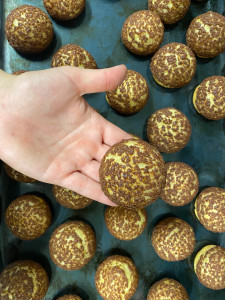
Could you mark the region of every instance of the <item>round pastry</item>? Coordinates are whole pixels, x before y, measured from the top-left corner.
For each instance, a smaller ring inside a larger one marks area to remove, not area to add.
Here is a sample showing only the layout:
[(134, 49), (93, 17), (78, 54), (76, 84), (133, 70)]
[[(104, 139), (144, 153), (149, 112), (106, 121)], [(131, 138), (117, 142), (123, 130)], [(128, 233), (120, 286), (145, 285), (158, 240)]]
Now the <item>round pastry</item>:
[(148, 0), (148, 9), (158, 14), (164, 24), (173, 24), (183, 19), (187, 12), (192, 1), (188, 0)]
[(130, 299), (135, 292), (137, 288), (139, 280), (139, 276), (136, 268), (133, 262), (130, 258), (123, 256), (118, 255), (114, 255), (107, 258), (98, 266), (97, 271), (95, 277), (95, 284), (98, 292), (104, 300), (126, 300)]
[(104, 214), (105, 222), (107, 228), (112, 235), (118, 239), (128, 241), (134, 239), (140, 235), (141, 235), (147, 224), (147, 214), (145, 210), (146, 209), (131, 209), (123, 207), (107, 207)]
[(217, 56), (225, 50), (225, 17), (221, 14), (214, 12), (210, 11), (200, 15), (193, 19), (188, 28), (186, 35), (186, 40), (187, 44), (194, 52), (198, 56), (204, 58), (211, 58)]
[(203, 80), (199, 86), (195, 90), (193, 97), (193, 102), (194, 106), (198, 113), (202, 115), (206, 118), (212, 120), (219, 120), (225, 118), (225, 76), (212, 76)]
[(21, 70), (16, 71), (11, 74), (13, 75), (20, 75), (26, 72), (28, 71), (26, 71), (21, 69)]
[(87, 224), (81, 221), (70, 221), (60, 225), (60, 226), (55, 229), (50, 239), (49, 245), (50, 255), (54, 263), (59, 267), (66, 270), (70, 271), (79, 269), (86, 265), (90, 260), (94, 257), (96, 249), (96, 239), (95, 234), (91, 227)]
[(121, 33), (122, 42), (128, 50), (134, 54), (139, 55), (149, 55), (155, 52), (159, 47), (163, 40), (164, 34), (164, 27), (162, 22), (157, 14), (151, 11), (147, 10), (142, 10), (134, 13), (127, 18), (123, 26)]
[(4, 163), (4, 167), (6, 172), (9, 177), (19, 182), (26, 183), (32, 183), (36, 181), (36, 180), (21, 173), (10, 167), (9, 165), (5, 164)]
[(56, 299), (57, 300), (81, 300), (83, 299), (76, 295), (65, 295)]
[(194, 232), (192, 227), (187, 223), (183, 220), (178, 218), (172, 217), (164, 219), (157, 224), (154, 229), (151, 238), (152, 244), (154, 249), (160, 258), (167, 261), (178, 261), (186, 259), (193, 252), (195, 245), (195, 241), (196, 243)]
[(41, 265), (33, 261), (25, 260), (21, 260), (10, 264), (4, 269), (0, 275), (0, 299), (9, 300), (29, 299), (30, 300), (42, 300), (44, 297), (48, 289), (49, 283), (48, 275), (44, 269)]
[(55, 185), (53, 187), (53, 193), (57, 202), (66, 207), (72, 209), (82, 209), (86, 207), (92, 203), (94, 201), (90, 199), (68, 189)]
[(62, 46), (55, 54), (52, 59), (51, 66), (54, 67), (66, 66), (66, 65), (83, 68), (88, 69), (97, 69), (97, 65), (93, 57), (88, 51), (77, 45), (73, 44), (69, 44)]
[(174, 108), (165, 108), (158, 110), (150, 116), (148, 120), (147, 127), (147, 135), (150, 143), (158, 149), (158, 151), (166, 153), (173, 153), (179, 151), (186, 146), (190, 139), (191, 135), (191, 131), (192, 127), (187, 117), (180, 111)]
[(49, 206), (44, 199), (35, 195), (27, 194), (28, 195), (21, 196), (11, 202), (6, 211), (5, 218), (6, 224), (12, 233), (18, 238), (24, 240), (32, 240), (37, 238), (44, 234), (47, 230), (51, 224), (52, 216)]
[(144, 77), (139, 73), (132, 70), (127, 70), (126, 77), (122, 83), (114, 90), (106, 93), (106, 99), (110, 106), (119, 112), (128, 115), (133, 114), (141, 110), (146, 104), (148, 99), (149, 93), (148, 85)]
[(180, 88), (188, 84), (192, 79), (195, 74), (196, 68), (196, 59), (191, 49), (187, 46), (181, 43), (170, 43), (165, 45), (156, 52), (152, 58), (151, 62), (150, 67), (153, 77), (158, 84), (164, 87), (169, 88)]
[(225, 189), (220, 188), (216, 187), (211, 187), (203, 190), (198, 196), (195, 202), (195, 214), (198, 219), (203, 226), (208, 230), (216, 233), (221, 232), (225, 232)]
[(9, 43), (16, 51), (30, 54), (35, 53), (39, 53), (46, 49), (52, 41), (54, 33), (52, 23), (50, 19), (45, 12), (37, 7), (25, 4), (14, 9), (8, 16), (5, 23), (5, 31), (6, 37)]
[(166, 183), (161, 193), (160, 198), (169, 204), (175, 206), (182, 206), (191, 202), (196, 196), (198, 192), (199, 187), (199, 183), (198, 176), (192, 167), (182, 162), (170, 162), (166, 164), (166, 168), (167, 172), (166, 179)]
[(183, 285), (182, 285), (177, 281), (173, 279), (169, 278), (163, 278), (152, 285), (149, 291), (148, 295), (147, 300), (157, 300), (161, 299), (172, 300), (189, 300), (189, 297), (187, 292)]
[(75, 0), (77, 1), (71, 0), (43, 0), (43, 3), (47, 11), (53, 19), (60, 20), (60, 21), (71, 20), (79, 16), (83, 11), (85, 7), (85, 0)]
[(140, 139), (132, 138), (133, 139), (124, 140), (114, 145), (107, 151), (102, 160), (99, 171), (100, 181), (102, 189), (105, 194), (110, 200), (119, 205), (131, 208), (139, 208), (144, 207), (157, 200), (163, 187), (164, 187), (166, 174), (165, 164), (161, 155), (154, 147)]
[(215, 290), (225, 289), (225, 249), (219, 246), (215, 245), (209, 245), (204, 247), (198, 252), (198, 253), (195, 258), (194, 263), (194, 269), (197, 276), (199, 280), (202, 284), (208, 288)]

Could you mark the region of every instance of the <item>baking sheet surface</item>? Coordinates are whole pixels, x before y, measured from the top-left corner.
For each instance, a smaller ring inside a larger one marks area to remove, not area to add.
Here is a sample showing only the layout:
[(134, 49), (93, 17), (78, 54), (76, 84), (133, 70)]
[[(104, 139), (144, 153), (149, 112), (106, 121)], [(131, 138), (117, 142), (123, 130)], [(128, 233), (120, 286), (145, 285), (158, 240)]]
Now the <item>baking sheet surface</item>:
[[(104, 206), (95, 202), (81, 211), (68, 210), (55, 202), (50, 185), (41, 183), (27, 184), (17, 183), (9, 178), (2, 168), (0, 185), (1, 209), (2, 214), (1, 223), (1, 268), (14, 260), (24, 258), (34, 259), (42, 263), (49, 273), (51, 279), (49, 289), (44, 300), (51, 300), (62, 294), (75, 291), (85, 300), (97, 300), (102, 299), (95, 290), (94, 277), (97, 266), (107, 256), (111, 254), (122, 254), (130, 256), (136, 264), (140, 277), (138, 289), (132, 300), (142, 300), (146, 299), (149, 288), (155, 281), (167, 276), (178, 280), (185, 286), (192, 300), (225, 300), (225, 290), (215, 291), (203, 287), (199, 282), (193, 271), (193, 257), (181, 262), (165, 262), (156, 255), (150, 242), (150, 235), (154, 226), (159, 219), (171, 215), (179, 217), (187, 221), (194, 228), (197, 241), (196, 250), (210, 242), (225, 247), (225, 234), (215, 234), (208, 231), (197, 221), (192, 212), (193, 208), (193, 203), (178, 208), (167, 205), (160, 199), (147, 208), (148, 218), (148, 224), (142, 235), (133, 241), (127, 242), (117, 240), (110, 235), (105, 226), (103, 216)], [(35, 70), (50, 68), (52, 56), (63, 44), (72, 43), (80, 45), (92, 54), (100, 68), (108, 67), (123, 63), (128, 69), (132, 69), (142, 74), (146, 78), (149, 85), (150, 93), (148, 102), (143, 110), (132, 116), (122, 116), (109, 107), (103, 93), (86, 96), (87, 101), (101, 113), (105, 118), (127, 131), (146, 139), (146, 122), (150, 115), (158, 109), (171, 106), (179, 109), (187, 115), (192, 125), (192, 138), (186, 147), (178, 153), (163, 155), (165, 161), (182, 161), (192, 166), (199, 175), (200, 185), (200, 190), (209, 186), (225, 187), (225, 121), (209, 121), (198, 115), (192, 104), (192, 97), (195, 87), (205, 78), (212, 75), (225, 75), (225, 52), (213, 59), (197, 59), (197, 72), (190, 84), (183, 88), (171, 91), (156, 84), (149, 70), (150, 57), (140, 57), (130, 54), (123, 45), (120, 38), (120, 34), (122, 26), (127, 17), (135, 11), (147, 8), (147, 0), (87, 0), (85, 12), (75, 20), (68, 22), (53, 22), (55, 37), (48, 50), (38, 55), (20, 55), (10, 47), (3, 34), (0, 38), (1, 46), (1, 68), (10, 73), (20, 69)], [(71, 218), (86, 220), (91, 224), (95, 230), (98, 244), (96, 254), (92, 261), (81, 270), (69, 272), (60, 269), (53, 264), (49, 257), (48, 243), (50, 235), (56, 227), (66, 220)], [(21, 195), (30, 192), (42, 193), (50, 204), (54, 215), (53, 222), (47, 233), (38, 239), (31, 242), (18, 240), (7, 229), (4, 222), (4, 211), (11, 201)], [(165, 26), (165, 33), (163, 45), (172, 42), (185, 42), (185, 34), (191, 20), (198, 15), (211, 10), (224, 14), (225, 10), (225, 0), (209, 0), (200, 2), (193, 1), (189, 10), (184, 19), (175, 25)], [(44, 10), (42, 1), (32, 0), (1, 0), (0, 6), (1, 12), (1, 29), (4, 24), (4, 18), (16, 7), (23, 4), (35, 5)]]

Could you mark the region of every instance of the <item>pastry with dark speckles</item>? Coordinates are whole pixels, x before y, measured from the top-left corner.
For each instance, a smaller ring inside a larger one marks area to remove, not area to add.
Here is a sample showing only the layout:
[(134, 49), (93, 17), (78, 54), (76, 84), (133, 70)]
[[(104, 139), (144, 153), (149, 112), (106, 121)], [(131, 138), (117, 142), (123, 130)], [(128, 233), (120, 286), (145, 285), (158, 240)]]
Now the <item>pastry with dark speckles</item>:
[(4, 164), (4, 167), (6, 172), (9, 177), (19, 182), (26, 183), (32, 183), (36, 181), (36, 180), (24, 174), (23, 174), (18, 171), (17, 171), (9, 166), (10, 165)]
[(147, 135), (150, 143), (158, 149), (158, 151), (165, 153), (173, 153), (179, 151), (186, 146), (190, 139), (192, 127), (187, 117), (180, 111), (174, 108), (165, 108), (158, 110), (150, 116), (148, 120), (147, 127)]
[(183, 19), (187, 12), (190, 6), (191, 2), (191, 0), (148, 0), (148, 9), (158, 14), (164, 24), (173, 24)]
[(32, 240), (37, 238), (44, 234), (47, 230), (51, 224), (52, 219), (52, 215), (49, 206), (44, 199), (38, 196), (32, 194), (28, 194), (19, 197), (11, 202), (6, 211), (5, 218), (6, 224), (12, 233), (18, 238), (24, 240)]
[(99, 171), (100, 181), (102, 189), (105, 194), (110, 200), (118, 205), (133, 208), (142, 208), (157, 200), (165, 183), (166, 175), (165, 164), (163, 158), (156, 148), (152, 146), (148, 143), (140, 139), (134, 138), (130, 138), (132, 139), (124, 140), (114, 145), (107, 151), (102, 160)]
[(225, 249), (219, 246), (215, 245), (210, 245), (203, 247), (197, 254), (194, 261), (194, 269), (197, 276), (200, 282), (205, 286), (210, 289), (217, 290), (225, 289)]
[(208, 11), (208, 12), (200, 15), (193, 19), (188, 28), (186, 35), (186, 40), (187, 44), (194, 52), (198, 57), (207, 58), (212, 58), (218, 55), (223, 52), (224, 52), (225, 48), (225, 17), (219, 13)]
[(151, 238), (152, 244), (154, 249), (160, 258), (167, 261), (178, 261), (186, 259), (190, 255), (191, 255), (195, 247), (195, 235), (192, 227), (188, 223), (181, 219), (173, 217), (169, 217), (158, 222), (153, 231)]
[(76, 295), (65, 295), (56, 299), (57, 300), (81, 300), (83, 299)]
[(75, 44), (68, 44), (63, 46), (55, 53), (55, 54), (52, 59), (51, 66), (54, 67), (67, 66), (71, 66), (78, 67), (86, 69), (97, 69), (97, 65), (94, 58), (93, 57), (88, 51), (81, 47)]
[(0, 275), (0, 299), (5, 300), (43, 300), (48, 289), (49, 283), (49, 279), (47, 274), (43, 267), (39, 264), (33, 261), (27, 260), (20, 260), (10, 264), (4, 269)]
[(147, 300), (164, 300), (162, 299), (169, 300), (189, 300), (189, 296), (186, 290), (183, 285), (182, 285), (177, 281), (173, 279), (169, 278), (163, 278), (152, 285), (149, 291), (148, 295)]
[(141, 110), (146, 104), (148, 99), (149, 93), (148, 85), (145, 78), (139, 73), (132, 70), (127, 70), (126, 77), (122, 83), (114, 90), (106, 93), (106, 99), (110, 106), (119, 112), (128, 115), (133, 114)]
[(69, 221), (62, 224), (54, 230), (49, 242), (50, 257), (57, 266), (65, 270), (70, 271), (80, 269), (84, 266), (94, 257), (96, 249), (96, 239), (95, 234), (92, 228), (87, 224), (81, 221)]
[(188, 84), (192, 79), (195, 74), (196, 70), (196, 59), (194, 54), (192, 50), (187, 45), (180, 43), (169, 43), (160, 48), (154, 55), (151, 61), (150, 67), (153, 77), (158, 84), (166, 88), (180, 88)]
[(221, 232), (225, 232), (225, 189), (220, 188), (216, 187), (210, 187), (205, 189), (200, 193), (196, 199), (195, 204), (195, 214), (198, 219), (203, 226), (208, 230), (217, 233)]
[(53, 193), (57, 202), (61, 204), (63, 206), (72, 209), (82, 209), (86, 207), (92, 203), (94, 201), (93, 200), (76, 193), (68, 189), (55, 185), (53, 187)]
[(53, 19), (63, 21), (67, 20), (71, 20), (79, 16), (83, 11), (85, 7), (85, 0), (43, 0), (43, 3), (47, 11)]
[(194, 106), (198, 113), (208, 119), (213, 120), (219, 120), (225, 118), (225, 76), (212, 76), (204, 79), (201, 83), (195, 90), (193, 97), (193, 102)]
[(118, 206), (116, 207), (107, 207), (105, 211), (104, 217), (106, 226), (109, 231), (112, 235), (118, 239), (128, 241), (136, 238), (141, 235), (147, 224), (147, 214), (145, 209), (132, 209)]
[(191, 202), (196, 196), (198, 192), (199, 187), (199, 183), (198, 176), (194, 169), (188, 165), (182, 162), (170, 162), (166, 164), (166, 168), (167, 172), (166, 179), (166, 183), (161, 193), (160, 197), (166, 202), (171, 205), (176, 206), (182, 206), (187, 204)]
[(97, 271), (95, 277), (95, 282), (96, 288), (98, 292), (104, 300), (128, 300), (132, 297), (136, 290), (138, 285), (139, 280), (139, 276), (136, 268), (133, 262), (130, 258), (123, 256), (118, 255), (114, 255), (107, 258), (98, 266)]
[(159, 47), (163, 40), (164, 34), (164, 26), (162, 22), (157, 14), (149, 10), (141, 10), (134, 13), (127, 18), (124, 24), (122, 29), (121, 34), (122, 41), (125, 46), (131, 53), (144, 56), (149, 55), (155, 52)]
[(6, 37), (10, 45), (18, 52), (30, 54), (35, 53), (39, 53), (46, 49), (52, 41), (54, 33), (52, 23), (50, 19), (46, 13), (37, 7), (25, 4), (16, 8), (10, 13), (6, 19), (5, 24), (5, 31)]

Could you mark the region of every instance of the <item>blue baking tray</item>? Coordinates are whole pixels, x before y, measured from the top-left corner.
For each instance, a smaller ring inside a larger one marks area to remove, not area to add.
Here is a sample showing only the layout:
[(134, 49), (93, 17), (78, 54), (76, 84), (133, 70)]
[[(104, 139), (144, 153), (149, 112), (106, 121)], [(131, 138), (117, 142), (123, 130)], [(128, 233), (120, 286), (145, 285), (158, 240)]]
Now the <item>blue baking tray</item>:
[[(118, 240), (111, 236), (105, 226), (103, 215), (105, 206), (96, 202), (81, 211), (70, 210), (59, 205), (54, 199), (51, 186), (43, 183), (24, 184), (15, 182), (7, 176), (2, 168), (0, 175), (1, 219), (1, 231), (0, 235), (1, 251), (0, 265), (1, 269), (14, 260), (26, 258), (33, 259), (43, 264), (50, 276), (50, 285), (45, 300), (55, 299), (60, 295), (70, 292), (78, 293), (84, 300), (97, 300), (102, 299), (96, 291), (94, 280), (96, 268), (105, 257), (111, 254), (124, 254), (132, 258), (136, 265), (140, 275), (140, 279), (137, 291), (132, 300), (142, 300), (146, 299), (149, 288), (156, 281), (166, 276), (176, 279), (182, 283), (188, 291), (191, 300), (225, 300), (225, 290), (215, 291), (205, 288), (198, 280), (193, 270), (193, 254), (189, 259), (178, 262), (167, 262), (160, 259), (154, 251), (150, 241), (150, 236), (153, 228), (158, 220), (170, 215), (180, 217), (193, 226), (197, 241), (195, 252), (207, 243), (214, 243), (225, 247), (225, 234), (215, 234), (206, 230), (196, 219), (193, 213), (193, 203), (180, 207), (169, 206), (160, 199), (151, 205), (147, 207), (148, 223), (142, 235), (135, 240), (127, 242)], [(129, 68), (142, 74), (148, 82), (150, 91), (148, 103), (143, 110), (132, 116), (122, 116), (109, 107), (105, 99), (105, 93), (100, 93), (86, 96), (87, 101), (107, 119), (127, 131), (137, 135), (146, 140), (146, 122), (150, 115), (158, 109), (166, 107), (176, 107), (188, 116), (193, 129), (191, 140), (185, 148), (178, 153), (162, 155), (166, 161), (182, 161), (192, 166), (198, 174), (200, 183), (200, 190), (209, 186), (225, 187), (225, 120), (211, 121), (205, 119), (196, 112), (192, 104), (192, 95), (195, 88), (204, 78), (213, 75), (225, 75), (225, 53), (211, 59), (197, 59), (197, 72), (189, 85), (177, 90), (169, 90), (161, 87), (155, 83), (149, 69), (150, 57), (138, 57), (128, 52), (121, 42), (120, 34), (122, 26), (127, 17), (134, 12), (147, 8), (147, 0), (86, 0), (86, 10), (75, 20), (68, 22), (59, 22), (53, 21), (55, 35), (52, 43), (48, 49), (39, 55), (21, 55), (11, 48), (5, 38), (3, 30), (5, 17), (16, 7), (23, 4), (35, 5), (44, 10), (42, 1), (32, 0), (1, 0), (0, 5), (1, 13), (0, 28), (2, 33), (0, 37), (1, 48), (0, 65), (5, 71), (10, 73), (20, 69), (28, 70), (37, 70), (50, 68), (52, 56), (63, 44), (74, 43), (79, 45), (87, 50), (94, 56), (99, 68), (110, 67), (119, 64), (124, 64)], [(72, 218), (85, 220), (93, 226), (97, 239), (97, 250), (95, 256), (90, 263), (80, 270), (69, 272), (56, 267), (49, 257), (48, 241), (54, 229), (64, 221)], [(40, 193), (50, 204), (53, 214), (53, 221), (51, 226), (43, 236), (33, 241), (22, 241), (14, 237), (7, 228), (4, 221), (4, 211), (13, 199), (28, 192)], [(184, 19), (175, 25), (165, 26), (165, 34), (163, 44), (171, 42), (180, 42), (185, 43), (185, 34), (191, 20), (198, 15), (211, 10), (224, 14), (225, 8), (225, 0), (211, 0), (199, 2), (193, 0), (189, 10)]]

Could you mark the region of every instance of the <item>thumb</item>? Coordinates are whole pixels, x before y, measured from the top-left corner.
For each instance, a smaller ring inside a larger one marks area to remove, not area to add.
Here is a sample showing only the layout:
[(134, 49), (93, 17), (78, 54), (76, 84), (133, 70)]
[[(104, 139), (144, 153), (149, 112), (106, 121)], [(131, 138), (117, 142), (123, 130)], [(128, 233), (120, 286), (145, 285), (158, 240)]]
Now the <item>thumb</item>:
[(115, 67), (93, 70), (95, 69), (86, 69), (70, 67), (62, 67), (62, 71), (67, 73), (67, 74), (76, 85), (79, 89), (81, 96), (85, 94), (93, 93), (102, 92), (113, 90), (119, 85), (120, 85), (125, 78), (127, 69), (125, 65), (120, 65)]

